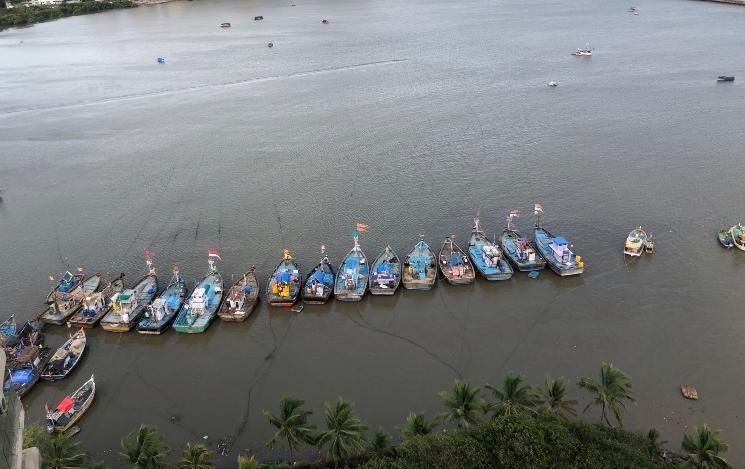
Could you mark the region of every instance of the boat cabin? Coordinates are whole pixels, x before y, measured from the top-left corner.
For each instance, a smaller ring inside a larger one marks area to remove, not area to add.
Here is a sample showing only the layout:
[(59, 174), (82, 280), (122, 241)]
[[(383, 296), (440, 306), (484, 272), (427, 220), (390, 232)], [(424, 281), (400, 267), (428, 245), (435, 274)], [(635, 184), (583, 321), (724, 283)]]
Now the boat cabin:
[(414, 255), (408, 257), (408, 273), (415, 279), (421, 280), (425, 280), (427, 275), (427, 268), (431, 265), (431, 260), (429, 256), (425, 255)]
[(395, 274), (393, 273), (391, 264), (387, 261), (383, 261), (377, 266), (376, 270), (373, 274), (373, 283), (377, 284), (381, 287), (391, 287), (395, 284), (396, 278)]
[(114, 296), (116, 297), (113, 307), (118, 313), (124, 322), (129, 322), (130, 314), (138, 307), (138, 296), (134, 289), (128, 289)]
[(482, 250), (482, 259), (487, 267), (492, 268), (498, 268), (499, 266), (500, 254), (499, 249), (495, 246), (489, 245), (485, 245)]
[(568, 242), (565, 238), (560, 236), (553, 239), (550, 245), (551, 252), (554, 258), (558, 261), (564, 264), (570, 264), (572, 259), (573, 254), (569, 247)]
[(200, 287), (195, 289), (190, 298), (189, 303), (189, 310), (191, 314), (198, 314), (204, 311), (208, 306), (209, 301), (207, 295), (208, 286), (206, 287)]
[(59, 279), (57, 290), (63, 293), (70, 292), (76, 287), (78, 283), (78, 279), (68, 271)]
[(228, 304), (231, 309), (238, 310), (242, 309), (247, 295), (251, 293), (252, 289), (251, 285), (245, 285), (244, 287), (236, 286), (232, 288), (226, 300)]

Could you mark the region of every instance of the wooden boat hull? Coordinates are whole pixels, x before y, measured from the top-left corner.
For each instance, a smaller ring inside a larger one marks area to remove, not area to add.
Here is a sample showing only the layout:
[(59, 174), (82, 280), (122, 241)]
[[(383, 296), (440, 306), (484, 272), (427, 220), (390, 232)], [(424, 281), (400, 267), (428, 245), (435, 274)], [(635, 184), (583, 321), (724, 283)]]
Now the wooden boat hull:
[(521, 272), (528, 272), (545, 269), (546, 263), (543, 259), (532, 241), (528, 242), (528, 245), (535, 250), (535, 256), (534, 260), (524, 259), (521, 257), (516, 246), (517, 240), (520, 236), (518, 232), (513, 230), (505, 230), (500, 238), (500, 242), (504, 255), (515, 268)]
[[(540, 255), (546, 260), (548, 267), (556, 274), (563, 277), (577, 275), (584, 273), (584, 268), (574, 265), (569, 266), (561, 264), (550, 255), (548, 251), (550, 248), (542, 246), (539, 242), (536, 241), (536, 246)], [(535, 239), (538, 240), (538, 233), (542, 232), (553, 239), (554, 237), (548, 230), (541, 228), (536, 228), (535, 232), (536, 234)]]
[[(324, 257), (308, 275), (303, 285), (301, 296), (304, 303), (309, 304), (326, 304), (333, 294), (333, 290), (335, 281), (335, 273), (327, 257)], [(323, 284), (323, 294), (313, 293), (309, 293), (309, 289), (316, 278), (315, 285), (319, 286)], [(320, 272), (324, 275), (331, 275), (331, 284), (327, 284), (325, 278), (322, 282), (317, 279), (318, 272)]]
[[(45, 310), (38, 318), (48, 324), (57, 325), (63, 325), (67, 322), (69, 318), (75, 314), (81, 309), (83, 300), (86, 296), (99, 290), (101, 283), (101, 276), (98, 274), (94, 274), (78, 284), (78, 285), (73, 291), (68, 293), (68, 297), (63, 299), (57, 298), (53, 299), (54, 304)], [(55, 296), (64, 294), (58, 292)]]
[[(266, 289), (267, 302), (270, 306), (277, 307), (292, 307), (299, 299), (302, 288), (302, 277), (299, 265), (290, 258), (287, 260), (283, 259), (277, 266), (269, 278)], [(289, 282), (278, 284), (277, 277), (284, 273), (291, 273)], [(289, 288), (289, 292), (288, 296), (283, 296), (279, 290), (274, 291), (275, 287)]]
[(421, 239), (407, 255), (404, 260), (404, 266), (402, 270), (402, 283), (404, 288), (408, 290), (418, 290), (422, 291), (431, 290), (434, 286), (437, 280), (439, 273), (437, 257), (426, 242)]
[(231, 314), (222, 314), (218, 313), (218, 315), (222, 321), (229, 322), (244, 322), (251, 315), (255, 308), (255, 305), (251, 305), (243, 308), (243, 310), (235, 312)]
[[(439, 272), (448, 283), (452, 285), (466, 285), (475, 282), (475, 270), (469, 258), (462, 249), (448, 238), (443, 244), (438, 257), (440, 265)], [(453, 255), (457, 256), (464, 267), (464, 272), (461, 274), (453, 274), (451, 264)]]
[[(222, 291), (223, 281), (221, 274), (217, 272), (210, 272), (202, 279), (190, 296), (181, 307), (172, 327), (176, 332), (189, 334), (202, 333), (207, 329), (216, 315), (224, 296)], [(213, 293), (211, 304), (208, 298), (207, 307), (196, 317), (192, 317), (189, 311), (190, 300), (198, 288), (203, 288), (207, 285), (210, 285), (209, 291)]]
[[(9, 378), (4, 381), (4, 389), (7, 391), (15, 391), (20, 399), (27, 394), (39, 380), (42, 372), (51, 357), (49, 350), (45, 346), (38, 355), (38, 361), (34, 368), (29, 380), (28, 380), (23, 383), (12, 383)], [(13, 372), (17, 370), (15, 369), (10, 371)]]
[[(78, 332), (65, 342), (51, 357), (41, 374), (40, 378), (47, 381), (58, 381), (65, 378), (75, 369), (82, 359), (87, 349), (87, 339), (84, 333)], [(53, 369), (54, 358), (60, 355), (70, 356), (72, 351), (71, 346), (75, 340), (78, 340), (78, 347), (79, 353), (75, 354), (68, 365), (60, 370)], [(80, 344), (82, 341), (82, 347)]]
[[(183, 304), (186, 296), (186, 285), (180, 273), (175, 271), (171, 281), (164, 291), (151, 303), (143, 319), (139, 321), (136, 328), (138, 333), (148, 335), (160, 335), (164, 331), (171, 326)], [(151, 316), (160, 312), (159, 304), (171, 313), (166, 314), (159, 320)], [(176, 303), (172, 310), (166, 304), (174, 300)], [(152, 312), (158, 306), (159, 312)]]
[[(401, 263), (395, 252), (388, 245), (375, 259), (372, 264), (371, 273), (368, 280), (369, 284), (368, 288), (372, 295), (381, 296), (391, 296), (395, 294), (401, 282), (402, 273), (401, 268)], [(390, 267), (388, 273), (393, 276), (393, 284), (387, 287), (381, 287), (376, 280), (376, 275), (380, 275), (378, 268), (385, 261)]]
[(360, 293), (352, 292), (345, 292), (341, 293), (335, 293), (335, 297), (338, 301), (349, 302), (357, 302), (361, 301), (364, 297), (365, 293), (364, 292)]
[(408, 290), (413, 290), (426, 291), (431, 290), (434, 286), (437, 280), (433, 280), (429, 282), (415, 281), (409, 281), (403, 280), (402, 283), (403, 287)]
[(724, 231), (720, 231), (718, 234), (717, 238), (721, 246), (725, 248), (726, 249), (730, 249), (732, 248), (734, 243), (733, 242), (728, 232)]
[[(367, 290), (370, 269), (364, 252), (357, 247), (351, 250), (344, 258), (337, 272), (334, 285), (334, 295), (337, 300), (347, 302), (357, 302), (362, 300)], [(349, 281), (349, 286), (346, 285)]]
[(85, 391), (86, 391), (86, 387), (90, 387), (90, 393), (85, 399), (79, 409), (77, 409), (70, 419), (62, 425), (60, 425), (58, 420), (55, 420), (55, 412), (47, 412), (47, 433), (63, 433), (72, 428), (88, 410), (94, 401), (96, 390), (95, 382), (92, 375), (90, 379), (69, 396), (73, 399), (84, 396), (79, 395)]
[(110, 307), (93, 317), (88, 320), (82, 318), (78, 318), (79, 314), (77, 314), (67, 322), (71, 327), (80, 328), (91, 329), (97, 326), (100, 321), (110, 310)]
[[(736, 225), (729, 229), (728, 232), (734, 246), (734, 247), (740, 250), (745, 251), (745, 242), (741, 241), (738, 240), (738, 239), (733, 232), (737, 227), (737, 225)], [(745, 231), (745, 228), (742, 230)]]
[[(157, 276), (149, 274), (142, 277), (135, 285), (134, 289), (137, 293), (138, 297), (138, 303), (137, 308), (133, 310), (126, 321), (112, 309), (100, 320), (100, 326), (107, 332), (125, 333), (134, 329), (140, 321), (147, 307), (153, 300), (156, 296), (158, 287)], [(140, 292), (147, 291), (145, 287), (152, 288), (152, 293), (147, 293), (147, 297), (140, 302)]]
[[(217, 313), (221, 320), (227, 322), (243, 322), (252, 314), (258, 301), (259, 290), (258, 283), (254, 271), (249, 271), (233, 285), (223, 301)], [(251, 291), (244, 296), (243, 304), (238, 308), (231, 307), (230, 301), (234, 289), (238, 288), (242, 290), (247, 286), (251, 286)]]

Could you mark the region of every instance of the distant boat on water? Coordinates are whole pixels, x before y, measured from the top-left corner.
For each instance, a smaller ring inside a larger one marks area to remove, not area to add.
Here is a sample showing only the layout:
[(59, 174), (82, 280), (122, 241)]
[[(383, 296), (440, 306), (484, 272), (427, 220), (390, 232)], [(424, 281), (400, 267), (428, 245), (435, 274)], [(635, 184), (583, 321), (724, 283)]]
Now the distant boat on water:
[(402, 282), (405, 289), (424, 290), (430, 290), (434, 285), (436, 281), (438, 273), (438, 262), (436, 256), (428, 244), (422, 238), (407, 255), (404, 259)]
[(129, 332), (136, 326), (144, 313), (146, 308), (157, 294), (158, 285), (157, 276), (151, 259), (146, 255), (147, 274), (138, 281), (133, 288), (124, 290), (120, 293), (116, 294), (112, 300), (112, 308), (100, 321), (101, 327), (105, 330), (111, 332)]
[(214, 259), (221, 259), (218, 250), (210, 249), (208, 253), (208, 261), (209, 267), (208, 272), (205, 276), (196, 286), (189, 297), (181, 308), (174, 322), (173, 327), (176, 332), (185, 333), (203, 333), (211, 323), (223, 299), (223, 278), (215, 266)]
[(81, 329), (76, 332), (54, 353), (41, 374), (41, 378), (48, 381), (56, 381), (64, 379), (79, 363), (86, 349), (87, 339), (84, 329)]
[(51, 411), (47, 408), (46, 410), (47, 428), (47, 433), (63, 433), (72, 427), (82, 416), (88, 409), (94, 400), (96, 388), (94, 378), (92, 375), (83, 385), (71, 394), (67, 396)]
[(577, 48), (572, 54), (572, 55), (579, 56), (588, 56), (586, 57), (592, 56), (593, 52), (593, 49), (588, 45), (590, 44), (586, 44), (584, 48)]
[(540, 225), (540, 216), (544, 210), (540, 204), (535, 204), (536, 225), (534, 230), (536, 247), (541, 255), (546, 261), (549, 267), (557, 274), (561, 276), (568, 276), (581, 274), (584, 270), (585, 264), (581, 257), (572, 252), (568, 241), (563, 237), (554, 235)]
[(722, 82), (732, 82), (736, 79), (735, 78), (734, 76), (730, 76), (720, 75), (717, 80), (717, 81)]
[(359, 245), (359, 233), (356, 229), (353, 233), (354, 246), (344, 258), (338, 270), (335, 282), (334, 290), (334, 294), (337, 300), (342, 301), (360, 301), (364, 296), (367, 289), (369, 273), (370, 270), (368, 265), (366, 256)]
[(229, 22), (224, 22), (219, 26), (222, 28), (229, 28), (231, 27), (231, 23)]
[(503, 258), (501, 249), (485, 235), (484, 231), (481, 228), (478, 212), (474, 220), (474, 224), (470, 238), (468, 250), (469, 257), (481, 276), (488, 280), (507, 280), (511, 278), (513, 274), (513, 270), (508, 261)]
[(633, 257), (639, 257), (643, 255), (646, 249), (648, 238), (647, 234), (640, 226), (632, 230), (627, 236), (624, 248), (624, 254)]
[(728, 232), (735, 247), (741, 250), (745, 251), (745, 227), (741, 226), (743, 225), (739, 223), (736, 225), (732, 226)]
[(512, 219), (518, 217), (520, 213), (518, 209), (511, 209), (507, 222), (507, 226), (500, 238), (500, 242), (502, 246), (503, 252), (512, 264), (521, 272), (528, 272), (541, 270), (545, 268), (546, 262), (538, 253), (533, 243), (519, 233), (512, 225)]
[(258, 301), (259, 289), (254, 267), (252, 267), (229, 289), (217, 314), (223, 321), (230, 322), (243, 322), (251, 315)]
[(453, 285), (463, 285), (472, 283), (475, 279), (475, 271), (468, 256), (452, 239), (452, 234), (445, 238), (439, 254), (439, 268), (446, 281)]
[(267, 301), (270, 306), (292, 307), (299, 298), (302, 282), (302, 277), (299, 266), (295, 261), (288, 250), (284, 248), (282, 261), (278, 264), (273, 273), (270, 277), (267, 286)]
[(731, 249), (732, 248), (734, 244), (729, 233), (726, 229), (723, 229), (718, 232), (718, 240), (719, 242), (723, 247), (727, 249)]

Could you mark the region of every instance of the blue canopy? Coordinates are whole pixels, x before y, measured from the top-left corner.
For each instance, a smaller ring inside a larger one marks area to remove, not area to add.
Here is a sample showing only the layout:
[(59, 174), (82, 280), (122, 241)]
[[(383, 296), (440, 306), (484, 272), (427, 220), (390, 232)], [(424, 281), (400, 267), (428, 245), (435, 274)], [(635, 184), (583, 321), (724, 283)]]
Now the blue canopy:
[(21, 369), (17, 370), (13, 370), (11, 373), (11, 382), (14, 384), (27, 384), (32, 380), (33, 376), (33, 370), (29, 369)]
[(285, 271), (286, 272), (283, 272), (279, 275), (280, 279), (281, 282), (288, 283), (290, 282), (290, 277), (291, 279), (290, 273)]
[(387, 261), (386, 263), (385, 261), (378, 265), (378, 266), (376, 270), (378, 273), (390, 273), (391, 271), (391, 266)]
[(166, 303), (169, 309), (173, 311), (177, 309), (179, 305), (179, 300), (178, 298), (174, 296), (170, 296), (166, 301)]
[(247, 294), (251, 293), (252, 289), (251, 285), (245, 285), (243, 289), (243, 292)]
[(319, 282), (323, 282), (325, 277), (325, 275), (323, 271), (318, 270), (314, 272), (313, 278), (317, 281)]
[(565, 238), (560, 236), (561, 237), (558, 237), (554, 238), (553, 242), (558, 245), (567, 245), (568, 243), (568, 242)]

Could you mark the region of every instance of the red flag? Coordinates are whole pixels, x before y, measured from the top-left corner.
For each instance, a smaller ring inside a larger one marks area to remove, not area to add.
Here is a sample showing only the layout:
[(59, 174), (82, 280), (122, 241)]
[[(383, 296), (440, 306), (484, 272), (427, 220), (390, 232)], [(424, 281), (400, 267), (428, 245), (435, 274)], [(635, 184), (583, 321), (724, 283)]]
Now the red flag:
[(510, 213), (510, 217), (515, 217), (519, 216), (520, 212), (519, 209), (514, 208), (516, 209), (511, 209)]
[(477, 209), (475, 212), (475, 216), (478, 217), (480, 217), (480, 209)]
[(144, 251), (144, 257), (147, 259), (152, 259), (153, 257), (153, 252), (147, 249), (145, 250)]
[(220, 254), (219, 250), (215, 249), (209, 249), (208, 251), (208, 255), (209, 257), (213, 257), (218, 259), (221, 260)]

